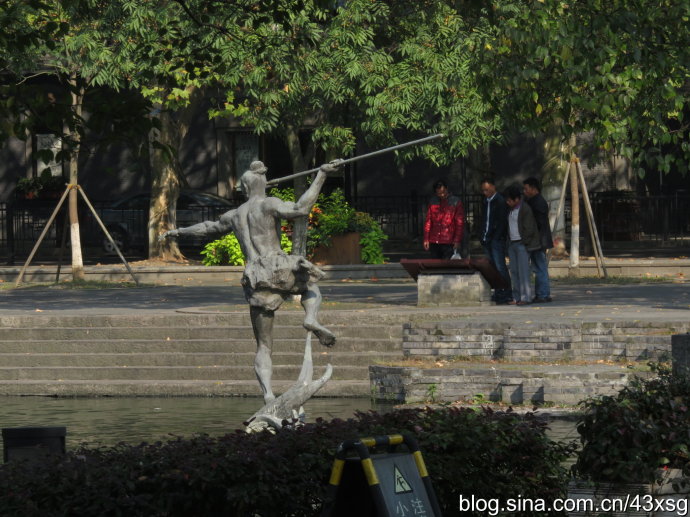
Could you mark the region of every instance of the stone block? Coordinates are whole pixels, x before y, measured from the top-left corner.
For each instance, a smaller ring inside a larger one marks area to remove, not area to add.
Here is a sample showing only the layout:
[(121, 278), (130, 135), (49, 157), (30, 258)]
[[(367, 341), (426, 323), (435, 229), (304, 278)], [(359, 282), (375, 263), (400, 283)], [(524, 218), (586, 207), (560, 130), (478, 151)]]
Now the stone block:
[(480, 273), (476, 272), (471, 274), (441, 273), (419, 275), (417, 280), (418, 298), (418, 306), (422, 307), (435, 306), (459, 306), (486, 305), (490, 304), (491, 290), (489, 285)]
[(682, 375), (686, 376), (690, 375), (690, 334), (676, 334), (678, 335), (673, 335), (671, 340), (672, 346), (671, 351), (673, 372), (678, 375)]
[(522, 384), (501, 384), (500, 386), (501, 402), (508, 404), (523, 404), (523, 388)]

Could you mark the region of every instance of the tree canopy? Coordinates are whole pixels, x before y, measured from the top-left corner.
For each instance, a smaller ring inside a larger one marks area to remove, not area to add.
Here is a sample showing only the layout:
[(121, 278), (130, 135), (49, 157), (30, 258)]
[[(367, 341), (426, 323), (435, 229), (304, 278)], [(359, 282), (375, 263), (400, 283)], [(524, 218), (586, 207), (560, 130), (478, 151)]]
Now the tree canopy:
[(632, 0), (591, 0), (572, 2), (557, 0), (507, 1), (493, 1), (491, 14), (495, 29), (484, 42), (480, 73), (487, 97), (509, 93), (502, 107), (506, 122), (516, 128), (542, 130), (556, 123), (566, 138), (573, 133), (592, 132), (596, 144), (605, 152), (615, 152), (629, 159), (641, 175), (650, 168), (668, 172), (673, 165), (684, 174), (690, 162), (690, 143), (688, 137), (690, 86), (690, 2), (674, 0), (643, 2)]

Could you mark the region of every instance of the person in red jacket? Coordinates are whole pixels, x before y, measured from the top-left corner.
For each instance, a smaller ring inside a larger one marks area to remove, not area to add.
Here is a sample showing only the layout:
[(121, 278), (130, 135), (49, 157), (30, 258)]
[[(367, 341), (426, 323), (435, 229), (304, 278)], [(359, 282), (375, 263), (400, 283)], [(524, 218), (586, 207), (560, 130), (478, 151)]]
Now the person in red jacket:
[(423, 245), (425, 250), (430, 251), (432, 258), (439, 259), (449, 259), (460, 246), (463, 236), (465, 215), (463, 206), (460, 198), (451, 194), (445, 181), (439, 180), (433, 186), (435, 194), (431, 199), (428, 208), (424, 226), (424, 236)]

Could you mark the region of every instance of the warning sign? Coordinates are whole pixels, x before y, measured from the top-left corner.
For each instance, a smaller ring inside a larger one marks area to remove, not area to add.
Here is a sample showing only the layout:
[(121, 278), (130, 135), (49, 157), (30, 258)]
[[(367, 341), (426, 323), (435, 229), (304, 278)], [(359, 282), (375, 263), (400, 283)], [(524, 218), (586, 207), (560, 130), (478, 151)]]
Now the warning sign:
[(394, 485), (396, 494), (400, 494), (412, 492), (413, 490), (399, 469), (397, 465), (394, 465)]

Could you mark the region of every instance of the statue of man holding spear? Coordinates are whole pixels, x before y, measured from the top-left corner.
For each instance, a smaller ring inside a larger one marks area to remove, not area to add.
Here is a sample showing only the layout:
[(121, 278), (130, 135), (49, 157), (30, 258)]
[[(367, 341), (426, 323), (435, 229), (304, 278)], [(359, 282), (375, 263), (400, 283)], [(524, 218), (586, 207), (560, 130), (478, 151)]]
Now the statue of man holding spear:
[(257, 344), (255, 370), (266, 404), (275, 398), (271, 388), (273, 331), (274, 314), (286, 298), (294, 294), (301, 294), (301, 303), (305, 311), (304, 327), (315, 335), (323, 346), (332, 347), (336, 340), (334, 334), (318, 322), (317, 317), (322, 298), (316, 282), (323, 277), (323, 272), (304, 257), (285, 254), (280, 247), (281, 221), (308, 215), (316, 201), (328, 173), (336, 170), (343, 160), (336, 160), (320, 167), (308, 190), (295, 202), (287, 202), (277, 198), (266, 196), (266, 168), (261, 161), (252, 162), (249, 169), (242, 176), (240, 180), (243, 190), (248, 198), (241, 206), (225, 213), (216, 222), (206, 221), (189, 227), (170, 230), (162, 234), (160, 238), (183, 236), (212, 236), (234, 232), (246, 260), (245, 270), (241, 281), (246, 298), (250, 305), (250, 316)]
[[(299, 380), (276, 400), (271, 387), (274, 313), (289, 295), (301, 294), (301, 303), (305, 311), (304, 327), (316, 336), (322, 346), (331, 347), (336, 343), (335, 335), (318, 322), (317, 316), (322, 297), (316, 282), (325, 274), (303, 256), (285, 254), (280, 247), (281, 220), (307, 216), (315, 203), (328, 173), (333, 172), (347, 163), (439, 138), (444, 135), (434, 135), (344, 160), (335, 160), (318, 168), (268, 181), (265, 176), (267, 169), (261, 161), (254, 161), (240, 179), (243, 190), (249, 199), (239, 207), (223, 214), (217, 222), (207, 221), (185, 228), (174, 229), (161, 234), (160, 239), (182, 236), (212, 236), (234, 232), (246, 260), (245, 270), (241, 281), (246, 298), (250, 305), (250, 316), (257, 344), (255, 370), (266, 404), (252, 419), (263, 417), (279, 427), (281, 419), (287, 419), (330, 378), (332, 369), (328, 364), (326, 374), (316, 381), (312, 381), (311, 339), (308, 333), (304, 360)], [(296, 202), (288, 202), (266, 195), (266, 185), (317, 172), (310, 186)]]

